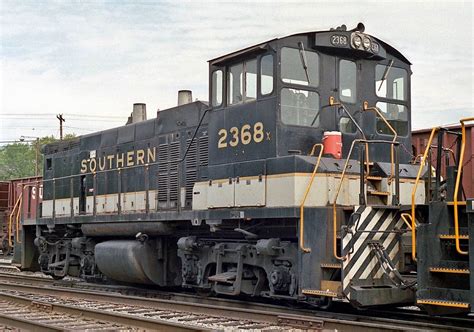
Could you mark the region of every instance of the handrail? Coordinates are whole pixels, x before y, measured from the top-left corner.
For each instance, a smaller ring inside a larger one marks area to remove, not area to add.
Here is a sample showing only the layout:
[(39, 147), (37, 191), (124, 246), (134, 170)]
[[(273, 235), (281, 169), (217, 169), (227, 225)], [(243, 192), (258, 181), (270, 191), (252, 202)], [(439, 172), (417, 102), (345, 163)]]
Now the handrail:
[[(441, 128), (437, 127), (434, 127), (431, 132), (425, 151), (421, 160), (420, 165), (415, 182), (415, 184), (412, 190), (411, 197), (411, 213), (409, 216), (411, 222), (412, 232), (412, 258), (415, 262), (416, 260), (416, 225), (415, 220), (416, 222), (415, 215), (415, 197), (417, 189), (418, 184), (421, 176), (422, 171), (428, 155), (429, 149), (430, 151), (432, 141), (436, 132)], [(407, 216), (409, 214), (401, 214), (403, 219), (403, 215)]]
[[(212, 108), (208, 108), (203, 111), (198, 123), (182, 157), (164, 161), (155, 161), (150, 163), (138, 164), (130, 166), (126, 166), (118, 168), (99, 170), (92, 171), (64, 176), (48, 179), (42, 179), (43, 184), (50, 182), (54, 183), (53, 184), (53, 191), (54, 193), (55, 184), (57, 180), (73, 179), (91, 175), (95, 176), (99, 174), (105, 174), (111, 172), (121, 171), (143, 167), (147, 169), (151, 166), (156, 166), (160, 164), (174, 164), (172, 163), (180, 164), (185, 161), (188, 154), (197, 136), (198, 132), (202, 125), (204, 119), (206, 115)], [(180, 198), (181, 200), (180, 189), (180, 168), (178, 167), (178, 184), (177, 193), (178, 191), (177, 200), (177, 209), (180, 209), (181, 205)], [(55, 199), (53, 194), (53, 214), (52, 218), (55, 219), (55, 208), (54, 203)], [(30, 183), (36, 183), (34, 182), (27, 182)]]
[(20, 226), (20, 217), (22, 213), (22, 206), (23, 196), (22, 198), (23, 190), (21, 195), (19, 199), (20, 201), (18, 207), (18, 212), (16, 216), (16, 233), (15, 242), (19, 244), (21, 244), (21, 240), (19, 240), (20, 236), (19, 232)]
[(413, 159), (412, 164), (414, 165), (418, 163), (418, 159), (422, 158), (423, 156), (423, 154), (419, 154)]
[(299, 242), (300, 248), (303, 252), (307, 253), (311, 252), (311, 249), (304, 246), (304, 205), (305, 203), (315, 177), (323, 152), (324, 148), (323, 144), (318, 143), (313, 146), (311, 151), (310, 156), (314, 155), (316, 147), (319, 147), (320, 149), (316, 164), (314, 169), (312, 173), (310, 181), (306, 189), (302, 202), (300, 206), (300, 240)]
[[(338, 260), (342, 260), (346, 259), (342, 256), (337, 255), (337, 213), (336, 204), (339, 192), (340, 192), (349, 161), (352, 154), (352, 152), (356, 142), (360, 142), (364, 140), (360, 139), (357, 139), (352, 142), (352, 143), (347, 157), (345, 163), (343, 170), (341, 174), (341, 179), (333, 201), (333, 253), (334, 257)], [(363, 167), (363, 165), (360, 166)]]
[[(398, 135), (396, 131), (390, 124), (384, 116), (378, 107), (366, 107), (366, 103), (364, 103), (364, 111), (372, 111), (376, 113), (383, 121), (392, 132), (394, 135), (392, 142), (396, 142), (397, 138)], [(393, 178), (395, 169), (394, 160), (394, 146), (395, 145), (391, 144), (391, 173), (389, 177), (388, 178), (388, 183), (392, 183), (391, 182)]]
[[(373, 140), (355, 139), (352, 143), (348, 154), (345, 163), (343, 170), (341, 174), (341, 179), (338, 186), (334, 199), (332, 206), (333, 208), (333, 253), (334, 257), (338, 260), (343, 260), (346, 258), (343, 256), (339, 256), (337, 253), (337, 199), (341, 189), (345, 175), (353, 149), (356, 143), (365, 143), (366, 147), (370, 143), (382, 143), (394, 145), (399, 143), (397, 142), (388, 141), (382, 140)], [(368, 165), (368, 160), (367, 163)]]
[(16, 209), (19, 204), (21, 198), (23, 194), (23, 191), (22, 191), (14, 205), (14, 206), (9, 216), (8, 233), (8, 242), (10, 247), (13, 247), (13, 243), (11, 240), (12, 230), (13, 218), (15, 214)]
[[(343, 110), (345, 113), (356, 127), (357, 129), (361, 134), (364, 140), (368, 140), (367, 139), (364, 132), (357, 122), (350, 113), (346, 107), (343, 103), (339, 101), (335, 101), (334, 97), (332, 95), (329, 100), (329, 105), (332, 106), (341, 106)], [(369, 153), (368, 144), (366, 144), (366, 160), (367, 166), (366, 164), (367, 170), (367, 175), (370, 171), (369, 158)]]
[(466, 141), (466, 137), (465, 122), (474, 121), (474, 116), (469, 118), (464, 118), (460, 120), (461, 126), (461, 146), (459, 158), (459, 162), (454, 191), (454, 215), (455, 241), (456, 251), (460, 254), (464, 255), (468, 255), (468, 251), (463, 251), (460, 246), (459, 226), (458, 203), (458, 196), (460, 184), (462, 176), (462, 172), (464, 155)]

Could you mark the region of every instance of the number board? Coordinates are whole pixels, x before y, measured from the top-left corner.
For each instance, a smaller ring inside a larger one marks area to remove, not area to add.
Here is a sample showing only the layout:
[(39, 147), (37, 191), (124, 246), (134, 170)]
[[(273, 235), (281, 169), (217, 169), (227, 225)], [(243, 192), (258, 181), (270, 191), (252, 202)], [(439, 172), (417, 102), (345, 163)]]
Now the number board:
[(276, 98), (269, 98), (259, 102), (245, 103), (233, 106), (220, 110), (213, 111), (209, 119), (209, 165), (226, 164), (230, 164), (247, 161), (274, 157), (276, 153), (276, 129), (275, 124), (276, 112), (274, 111), (277, 107), (276, 102)]
[(347, 36), (343, 35), (339, 35), (338, 34), (330, 36), (330, 40), (332, 45), (340, 47), (342, 46), (344, 47), (349, 45), (349, 41)]

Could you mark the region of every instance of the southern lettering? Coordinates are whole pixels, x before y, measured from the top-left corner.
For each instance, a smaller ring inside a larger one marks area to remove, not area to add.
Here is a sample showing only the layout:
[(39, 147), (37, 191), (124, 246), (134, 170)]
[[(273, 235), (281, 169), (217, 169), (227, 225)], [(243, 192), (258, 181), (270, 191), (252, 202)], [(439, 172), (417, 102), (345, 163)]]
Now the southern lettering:
[(156, 147), (151, 148), (135, 150), (126, 152), (108, 155), (100, 157), (85, 159), (81, 160), (81, 173), (93, 172), (107, 170), (122, 168), (148, 164), (156, 161)]

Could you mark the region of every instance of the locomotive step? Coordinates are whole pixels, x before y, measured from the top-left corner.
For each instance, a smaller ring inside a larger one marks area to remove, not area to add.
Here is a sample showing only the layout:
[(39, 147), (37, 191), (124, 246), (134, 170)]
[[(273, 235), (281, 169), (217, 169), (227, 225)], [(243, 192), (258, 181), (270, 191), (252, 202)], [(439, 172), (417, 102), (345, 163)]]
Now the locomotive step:
[(371, 208), (376, 209), (386, 209), (397, 210), (401, 210), (402, 208), (402, 206), (392, 205), (370, 205)]
[(443, 273), (462, 274), (470, 274), (470, 273), (469, 269), (459, 269), (455, 268), (439, 267), (430, 267), (429, 270), (430, 272), (435, 273)]
[[(455, 239), (455, 235), (449, 234), (442, 234), (438, 235), (440, 239), (445, 240), (453, 240)], [(469, 240), (469, 235), (467, 234), (460, 234), (459, 237), (462, 240)]]
[(382, 196), (389, 196), (392, 194), (389, 192), (373, 190), (367, 190), (367, 193), (371, 195)]
[[(466, 206), (466, 201), (458, 201), (458, 205), (461, 206)], [(447, 205), (450, 206), (454, 206), (454, 202), (453, 201), (449, 201), (448, 203), (447, 201)]]
[(441, 306), (459, 308), (463, 308), (468, 309), (470, 306), (470, 304), (465, 302), (459, 302), (451, 301), (436, 299), (418, 299), (416, 304), (432, 305), (437, 306)]
[(327, 290), (323, 290), (307, 289), (303, 289), (302, 292), (302, 294), (306, 295), (317, 296), (336, 297), (339, 295), (335, 292), (334, 292)]
[(320, 266), (321, 268), (334, 269), (339, 269), (341, 268), (341, 264), (339, 263), (321, 263)]
[(376, 181), (380, 181), (384, 178), (380, 176), (374, 176), (370, 175), (366, 177), (368, 179), (366, 180)]

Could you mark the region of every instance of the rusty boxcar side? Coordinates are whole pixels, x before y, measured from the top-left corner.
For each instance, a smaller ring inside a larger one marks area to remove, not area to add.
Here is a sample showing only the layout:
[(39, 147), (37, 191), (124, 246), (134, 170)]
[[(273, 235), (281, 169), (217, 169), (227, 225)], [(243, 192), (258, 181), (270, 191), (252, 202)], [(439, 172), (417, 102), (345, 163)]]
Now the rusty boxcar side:
[[(474, 197), (474, 128), (474, 124), (466, 125), (466, 145), (464, 157), (463, 170), (464, 175), (463, 178), (463, 185), (464, 191), (467, 197), (470, 198)], [(431, 129), (425, 129), (417, 130), (412, 132), (412, 144), (414, 149), (415, 155), (421, 154), (425, 151), (431, 131)], [(455, 135), (447, 135), (443, 144), (444, 148), (456, 149)], [(460, 125), (446, 127), (450, 130), (455, 131), (461, 131)], [(432, 153), (432, 163), (434, 164), (436, 160), (436, 153)], [(453, 162), (451, 155), (450, 162)], [(433, 151), (435, 151), (435, 147)]]

